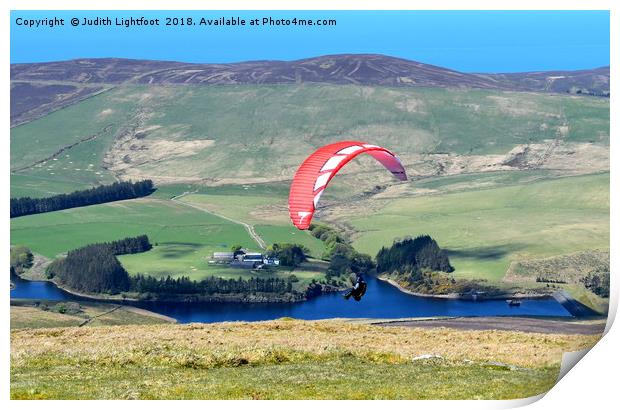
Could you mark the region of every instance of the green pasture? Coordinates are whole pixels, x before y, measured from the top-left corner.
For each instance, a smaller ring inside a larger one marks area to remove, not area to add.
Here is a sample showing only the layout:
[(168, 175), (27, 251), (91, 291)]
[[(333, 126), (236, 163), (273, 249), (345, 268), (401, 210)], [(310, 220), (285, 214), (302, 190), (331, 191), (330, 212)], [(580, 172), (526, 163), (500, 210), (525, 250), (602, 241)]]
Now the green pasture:
[(56, 178), (52, 176), (39, 176), (15, 174), (11, 174), (10, 179), (11, 183), (10, 188), (10, 194), (11, 198), (28, 197), (47, 197), (70, 192), (91, 188), (90, 184)]
[(175, 183), (159, 185), (157, 191), (152, 195), (155, 197), (168, 199), (185, 193), (184, 199), (193, 195), (224, 196), (264, 197), (273, 199), (275, 201), (282, 200), (288, 196), (290, 185), (290, 180), (287, 181), (273, 181), (264, 183), (232, 184), (210, 186), (201, 184), (193, 184), (189, 183), (185, 184)]
[[(214, 251), (228, 251), (234, 245), (240, 245), (251, 250), (260, 250), (243, 226), (188, 206), (173, 201), (145, 198), (15, 218), (11, 220), (11, 244), (25, 244), (32, 250), (50, 258), (87, 244), (114, 240), (146, 233), (154, 245), (153, 249), (144, 253), (119, 256), (119, 260), (130, 274), (144, 273), (157, 277), (173, 277), (186, 276), (198, 280), (211, 276), (234, 278), (251, 274), (247, 269), (232, 269), (225, 266), (208, 264)], [(311, 249), (319, 258), (323, 252), (322, 243), (306, 232), (296, 233), (294, 227), (262, 225), (255, 230), (269, 243), (295, 240)], [(273, 276), (288, 277), (292, 272), (301, 279), (300, 283), (306, 283), (316, 276), (318, 272), (301, 267), (293, 271), (283, 268), (259, 274), (266, 277)]]
[[(180, 201), (192, 204), (235, 220), (254, 225), (257, 233), (268, 244), (279, 242), (297, 243), (306, 246), (314, 257), (320, 257), (324, 251), (323, 243), (308, 232), (298, 230), (291, 224), (287, 207), (287, 201), (288, 193), (283, 194), (277, 185), (264, 184), (261, 188), (248, 189), (248, 193), (244, 195), (240, 194), (227, 194), (223, 192), (235, 192), (231, 186), (220, 190), (203, 189), (198, 192), (207, 192), (206, 194), (193, 194), (185, 196)], [(264, 192), (272, 192), (271, 196)], [(243, 191), (243, 186), (239, 187)]]
[(215, 247), (204, 244), (185, 242), (170, 242), (157, 245), (150, 251), (144, 253), (129, 255), (122, 255), (118, 258), (127, 271), (131, 274), (143, 273), (158, 278), (187, 276), (194, 280), (200, 280), (210, 276), (216, 276), (234, 278), (247, 275), (249, 271), (241, 269), (231, 269), (225, 266), (218, 265), (210, 266), (208, 263), (213, 251), (228, 251), (231, 247)]
[(143, 254), (121, 257), (131, 273), (144, 272), (157, 266), (157, 271), (169, 270), (180, 273), (192, 273), (192, 265), (196, 268), (206, 267), (206, 257), (219, 250), (227, 251), (235, 243), (254, 250), (256, 246), (243, 227), (204, 212), (170, 201), (147, 199), (138, 199), (15, 218), (11, 220), (11, 244), (25, 244), (35, 252), (51, 257), (78, 247), (97, 242), (108, 241), (146, 233), (155, 246), (154, 250)]
[(498, 280), (502, 278), (510, 262), (514, 260), (552, 256), (590, 249), (609, 249), (609, 174), (595, 175), (565, 178), (504, 187), (416, 197), (412, 196), (387, 201), (381, 211), (348, 220), (358, 232), (354, 242), (355, 249), (375, 255), (381, 246), (390, 245), (395, 238), (428, 234), (437, 240), (442, 248), (448, 249), (457, 276)]
[(252, 224), (267, 220), (275, 220), (283, 224), (287, 222), (288, 216), (285, 198), (280, 198), (264, 196), (240, 195), (214, 195), (192, 194), (182, 197), (181, 201), (193, 204), (205, 209), (227, 217), (247, 223)]
[(440, 192), (462, 191), (474, 189), (484, 189), (529, 183), (549, 179), (557, 178), (557, 176), (553, 171), (542, 169), (537, 169), (533, 170), (505, 171), (484, 172), (441, 176), (418, 179), (420, 180), (413, 179), (408, 188), (420, 190), (428, 190)]
[(283, 243), (295, 243), (303, 245), (310, 250), (310, 255), (316, 258), (321, 258), (325, 249), (323, 242), (315, 238), (307, 231), (301, 231), (299, 230), (289, 223), (288, 225), (256, 225), (255, 228), (256, 232), (269, 244), (278, 242)]
[[(231, 268), (226, 265), (210, 264), (208, 262), (214, 249), (208, 246), (192, 246), (185, 244), (160, 244), (150, 251), (141, 254), (123, 255), (118, 257), (125, 268), (130, 274), (144, 273), (157, 278), (164, 278), (168, 276), (175, 278), (186, 276), (193, 280), (201, 280), (213, 276), (231, 279), (236, 279), (240, 277), (255, 276), (263, 278), (278, 277), (286, 279), (293, 273), (301, 280), (295, 284), (297, 288), (308, 284), (311, 280), (323, 275), (325, 267), (320, 271), (312, 269), (305, 264), (297, 268), (277, 267), (259, 271)], [(228, 249), (219, 249), (227, 252)]]

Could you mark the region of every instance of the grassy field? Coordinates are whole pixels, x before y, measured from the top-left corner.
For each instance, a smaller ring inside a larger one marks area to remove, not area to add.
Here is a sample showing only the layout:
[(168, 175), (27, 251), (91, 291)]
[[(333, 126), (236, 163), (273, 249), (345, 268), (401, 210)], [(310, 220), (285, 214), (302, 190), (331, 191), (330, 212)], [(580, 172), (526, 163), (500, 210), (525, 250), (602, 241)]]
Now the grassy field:
[(233, 219), (243, 221), (250, 224), (263, 223), (266, 221), (272, 221), (282, 225), (288, 224), (289, 220), (288, 211), (286, 207), (286, 202), (287, 196), (261, 196), (246, 194), (232, 195), (192, 194), (183, 197), (181, 201), (196, 205)]
[[(209, 214), (171, 201), (144, 198), (134, 200), (124, 201), (16, 218), (11, 221), (11, 243), (26, 243), (34, 251), (48, 257), (53, 257), (60, 253), (91, 243), (106, 241), (147, 233), (152, 242), (162, 246), (162, 258), (174, 259), (190, 251), (206, 255), (214, 250), (228, 250), (234, 243), (251, 248), (256, 247), (243, 227)], [(166, 252), (166, 245), (171, 247)], [(184, 248), (179, 250), (176, 246)]]
[(309, 249), (312, 256), (320, 258), (324, 250), (323, 243), (307, 232), (297, 230), (290, 222), (287, 206), (288, 192), (284, 193), (279, 191), (277, 186), (265, 192), (251, 192), (248, 186), (248, 193), (244, 195), (240, 194), (229, 194), (230, 189), (213, 190), (204, 190), (208, 193), (194, 194), (184, 196), (181, 201), (200, 207), (235, 220), (254, 225), (257, 233), (269, 244), (280, 242), (297, 243), (303, 245)]
[(11, 243), (16, 244), (27, 243), (31, 250), (51, 258), (72, 249), (92, 243), (114, 240), (129, 236), (147, 234), (154, 245), (154, 249), (145, 253), (119, 257), (129, 273), (150, 273), (160, 276), (170, 273), (174, 276), (185, 275), (198, 279), (216, 274), (223, 269), (228, 274), (247, 274), (247, 271), (212, 267), (208, 266), (208, 260), (213, 251), (228, 251), (233, 244), (239, 244), (253, 250), (256, 246), (243, 227), (204, 212), (170, 201), (145, 198), (67, 210), (18, 218), (11, 220)]
[(10, 325), (11, 329), (33, 328), (48, 328), (65, 327), (78, 326), (86, 320), (83, 317), (69, 314), (63, 314), (53, 311), (46, 311), (36, 307), (24, 306), (11, 306), (10, 311)]
[(47, 197), (59, 194), (90, 188), (90, 184), (56, 178), (53, 176), (38, 176), (11, 174), (11, 183), (10, 192), (11, 198), (31, 196), (29, 197)]
[(502, 278), (512, 260), (543, 257), (590, 249), (605, 249), (609, 247), (609, 174), (566, 178), (498, 188), (473, 190), (463, 192), (385, 200), (380, 212), (370, 212), (362, 216), (352, 216), (348, 220), (358, 232), (354, 245), (357, 249), (374, 255), (382, 246), (391, 244), (394, 238), (410, 235), (430, 234), (444, 248), (449, 249), (456, 276), (483, 278), (498, 280)]
[(406, 187), (408, 193), (414, 194), (422, 192), (426, 194), (446, 193), (451, 192), (468, 191), (474, 189), (484, 189), (507, 186), (527, 184), (539, 181), (556, 178), (558, 176), (553, 171), (540, 169), (533, 170), (505, 171), (476, 173), (468, 174), (441, 176), (426, 178), (414, 181)]
[(171, 322), (165, 318), (147, 311), (126, 306), (88, 302), (64, 302), (20, 300), (12, 302), (10, 310), (10, 329), (71, 327), (88, 326), (136, 325), (161, 324)]
[[(11, 332), (11, 398), (16, 399), (116, 399), (129, 398), (152, 399), (346, 399), (506, 399), (533, 396), (550, 390), (557, 378), (562, 352), (579, 350), (592, 346), (599, 336), (555, 335), (499, 331), (463, 331), (444, 329), (389, 328), (332, 321), (314, 322), (280, 320), (271, 322), (200, 325), (128, 326), (115, 327), (113, 335), (107, 328), (16, 330)], [(431, 359), (414, 359), (427, 354), (438, 356)]]

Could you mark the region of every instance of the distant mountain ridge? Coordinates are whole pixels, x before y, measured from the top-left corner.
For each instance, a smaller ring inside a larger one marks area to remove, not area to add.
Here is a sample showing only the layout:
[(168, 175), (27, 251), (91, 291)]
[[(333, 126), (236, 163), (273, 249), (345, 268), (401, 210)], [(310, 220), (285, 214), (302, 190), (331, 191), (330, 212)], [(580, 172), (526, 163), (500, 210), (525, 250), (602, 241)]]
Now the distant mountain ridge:
[(39, 63), (11, 64), (11, 127), (23, 124), (122, 84), (155, 85), (272, 85), (321, 84), (370, 86), (478, 89), (513, 91), (565, 93), (609, 97), (609, 67), (586, 70), (496, 74), (464, 73), (445, 68), (399, 58), (374, 54), (342, 54), (323, 56), (293, 61), (254, 61), (224, 64), (207, 64), (111, 58), (87, 59)]
[(11, 80), (15, 82), (67, 82), (87, 85), (102, 84), (116, 85), (121, 84), (298, 84), (308, 83), (349, 84), (383, 86), (465, 88), (496, 89), (503, 90), (589, 94), (603, 96), (609, 96), (609, 67), (575, 71), (560, 71), (496, 74), (465, 73), (445, 68), (409, 60), (377, 54), (342, 54), (322, 56), (292, 61), (254, 61), (224, 64), (206, 64), (110, 58), (88, 59), (41, 63), (11, 64)]

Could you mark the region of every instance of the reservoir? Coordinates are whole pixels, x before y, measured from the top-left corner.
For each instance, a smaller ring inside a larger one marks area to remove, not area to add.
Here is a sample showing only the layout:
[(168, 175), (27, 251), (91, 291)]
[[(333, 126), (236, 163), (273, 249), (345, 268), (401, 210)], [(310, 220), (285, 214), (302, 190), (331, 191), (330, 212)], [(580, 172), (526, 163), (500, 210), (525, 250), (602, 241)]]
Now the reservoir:
[[(475, 301), (428, 298), (415, 296), (404, 293), (389, 284), (367, 276), (368, 290), (362, 301), (344, 300), (340, 293), (325, 294), (305, 302), (295, 303), (193, 303), (171, 302), (123, 302), (175, 318), (180, 323), (199, 322), (208, 323), (228, 321), (253, 321), (268, 320), (286, 317), (309, 320), (335, 318), (381, 318), (390, 319), (414, 317), (449, 316), (562, 316), (571, 317), (570, 313), (553, 298), (535, 299), (524, 299), (519, 307), (511, 307), (503, 300)], [(11, 292), (11, 298), (20, 298), (77, 301), (86, 299), (65, 292), (49, 282), (31, 282), (12, 276), (11, 280), (16, 286)]]

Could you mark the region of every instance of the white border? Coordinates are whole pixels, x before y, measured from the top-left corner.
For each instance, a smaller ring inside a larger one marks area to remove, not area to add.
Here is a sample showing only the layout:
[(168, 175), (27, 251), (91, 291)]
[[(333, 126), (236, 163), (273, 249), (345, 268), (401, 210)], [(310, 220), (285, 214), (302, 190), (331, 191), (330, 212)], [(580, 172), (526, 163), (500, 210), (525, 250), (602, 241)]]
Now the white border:
[[(516, 10), (611, 10), (611, 68), (618, 67), (618, 6), (611, 0), (568, 1), (536, 0), (503, 0), (500, 8), (497, 1), (487, 0), (435, 0), (431, 2), (396, 0), (373, 2), (367, 0), (338, 2), (323, 0), (296, 2), (277, 0), (264, 0), (258, 5), (250, 1), (230, 0), (219, 3), (190, 0), (160, 1), (97, 0), (86, 3), (76, 0), (64, 0), (53, 3), (54, 9), (63, 10), (184, 10), (258, 10), (338, 10), (342, 9), (379, 10), (417, 9), (422, 10), (478, 10), (493, 9)], [(610, 407), (618, 396), (617, 382), (619, 358), (620, 334), (615, 326), (608, 333), (577, 366), (552, 389), (545, 398), (534, 404), (533, 408), (554, 407), (602, 409)], [(50, 2), (41, 0), (7, 0), (2, 3), (5, 9), (4, 22), (0, 29), (2, 33), (2, 71), (4, 80), (3, 89), (5, 97), (2, 101), (3, 123), (2, 154), (4, 199), (0, 210), (0, 214), (8, 216), (9, 178), (9, 141), (8, 132), (10, 128), (9, 83), (10, 29), (9, 10), (14, 9), (29, 10), (50, 9)], [(250, 404), (262, 408), (283, 408), (293, 406), (310, 409), (316, 406), (342, 407), (347, 406), (409, 408), (413, 407), (474, 409), (485, 408), (507, 408), (526, 404), (532, 400), (519, 401), (457, 401), (410, 402), (406, 401), (384, 403), (364, 402), (349, 403), (345, 402), (262, 402)], [(7, 400), (9, 396), (9, 326), (8, 281), (5, 281), (1, 307), (4, 326), (2, 373), (2, 399)], [(611, 230), (611, 248), (612, 294), (610, 312), (610, 325), (617, 311), (618, 287), (618, 231)], [(615, 169), (611, 169), (611, 226), (618, 228), (620, 224), (617, 208), (619, 191)], [(86, 403), (76, 402), (10, 402), (14, 408), (28, 408), (37, 406), (71, 408), (83, 407)], [(186, 401), (178, 404), (183, 407), (203, 409), (207, 406), (249, 406), (248, 402), (194, 402)], [(611, 162), (618, 158), (617, 129), (618, 115), (611, 115)], [(95, 401), (87, 405), (96, 408), (107, 408), (111, 405), (134, 409), (137, 403)], [(3, 222), (3, 232), (4, 266), (8, 266), (9, 222), (7, 217)], [(611, 113), (618, 113), (618, 107), (614, 100), (620, 91), (614, 73), (611, 85)], [(166, 408), (173, 403), (143, 403), (139, 407)]]

